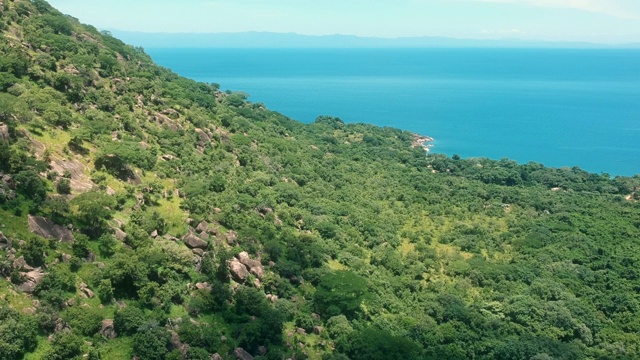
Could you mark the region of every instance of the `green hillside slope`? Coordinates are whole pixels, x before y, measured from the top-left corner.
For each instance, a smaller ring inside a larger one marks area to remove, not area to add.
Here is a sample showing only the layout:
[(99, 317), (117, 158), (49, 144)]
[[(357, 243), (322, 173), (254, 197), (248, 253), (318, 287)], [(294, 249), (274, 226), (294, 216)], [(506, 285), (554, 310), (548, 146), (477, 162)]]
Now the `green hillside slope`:
[(611, 178), (574, 168), (552, 169), (539, 164), (427, 155), (410, 132), (361, 124), (347, 124), (325, 115), (306, 125), (246, 100), (246, 94), (219, 91), (219, 85), (193, 82), (157, 65), (142, 51), (60, 13), (41, 0), (0, 0), (0, 274), (0, 359), (250, 359), (550, 359), (633, 359), (640, 349), (640, 176)]

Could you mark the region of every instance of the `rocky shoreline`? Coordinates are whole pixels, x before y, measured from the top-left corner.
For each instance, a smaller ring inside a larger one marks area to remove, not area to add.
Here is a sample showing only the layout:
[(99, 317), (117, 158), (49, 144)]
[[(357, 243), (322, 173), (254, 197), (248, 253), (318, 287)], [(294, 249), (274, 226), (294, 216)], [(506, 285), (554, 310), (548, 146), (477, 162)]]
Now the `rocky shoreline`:
[(429, 149), (435, 145), (431, 144), (434, 140), (432, 137), (420, 135), (418, 134), (414, 134), (414, 139), (412, 143), (412, 148), (418, 147), (422, 147), (427, 153), (431, 150)]

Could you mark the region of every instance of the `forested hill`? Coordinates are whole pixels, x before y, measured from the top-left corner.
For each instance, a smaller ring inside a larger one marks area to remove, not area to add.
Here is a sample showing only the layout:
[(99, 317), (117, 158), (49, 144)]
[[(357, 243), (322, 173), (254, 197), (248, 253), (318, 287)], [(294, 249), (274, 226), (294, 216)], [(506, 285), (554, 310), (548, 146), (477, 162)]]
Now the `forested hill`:
[(413, 134), (396, 129), (346, 123), (325, 115), (305, 125), (248, 101), (242, 92), (221, 92), (216, 84), (197, 83), (155, 65), (143, 51), (60, 13), (41, 0), (0, 0), (0, 274), (0, 359), (355, 359), (635, 359), (640, 353), (640, 179), (591, 174), (576, 168), (550, 169), (538, 164), (426, 155)]

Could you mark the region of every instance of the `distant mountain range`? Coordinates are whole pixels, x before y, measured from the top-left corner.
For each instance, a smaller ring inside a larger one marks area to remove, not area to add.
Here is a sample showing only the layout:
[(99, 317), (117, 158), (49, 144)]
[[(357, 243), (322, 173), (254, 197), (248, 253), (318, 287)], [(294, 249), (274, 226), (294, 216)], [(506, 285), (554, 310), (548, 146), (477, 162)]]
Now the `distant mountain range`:
[(443, 37), (412, 37), (390, 38), (362, 37), (351, 35), (335, 35), (313, 36), (289, 33), (255, 32), (223, 33), (149, 33), (112, 30), (112, 34), (130, 44), (150, 48), (410, 48), (433, 47), (472, 48), (607, 48), (640, 48), (640, 43), (634, 44), (602, 44), (583, 42), (560, 42), (514, 39), (484, 40), (447, 38)]

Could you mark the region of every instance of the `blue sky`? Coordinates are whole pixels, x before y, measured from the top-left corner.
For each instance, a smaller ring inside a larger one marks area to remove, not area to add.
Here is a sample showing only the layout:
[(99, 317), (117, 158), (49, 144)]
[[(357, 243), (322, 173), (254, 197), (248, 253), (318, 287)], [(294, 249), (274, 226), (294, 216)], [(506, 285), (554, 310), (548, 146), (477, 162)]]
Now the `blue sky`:
[(178, 0), (48, 0), (58, 9), (100, 29), (152, 32), (234, 32), (253, 31), (290, 32), (312, 35), (344, 34), (364, 36), (391, 37), (418, 36), (439, 36), (474, 39), (492, 39), (513, 38), (558, 41), (586, 41), (604, 43), (640, 43), (640, 0)]

